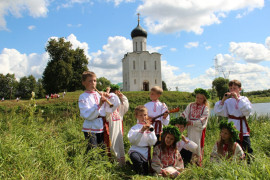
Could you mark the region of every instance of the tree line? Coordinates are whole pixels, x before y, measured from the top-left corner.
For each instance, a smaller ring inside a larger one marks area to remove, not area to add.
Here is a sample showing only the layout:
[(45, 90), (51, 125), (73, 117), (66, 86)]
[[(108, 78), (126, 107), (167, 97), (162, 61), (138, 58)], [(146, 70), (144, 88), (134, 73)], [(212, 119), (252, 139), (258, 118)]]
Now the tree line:
[[(85, 54), (83, 49), (78, 48), (74, 49), (69, 41), (67, 41), (63, 38), (51, 39), (49, 40), (45, 48), (46, 51), (49, 55), (49, 60), (41, 78), (36, 81), (35, 77), (32, 75), (21, 77), (18, 82), (14, 74), (0, 74), (0, 98), (4, 97), (6, 99), (13, 99), (17, 97), (26, 98), (31, 98), (31, 91), (35, 92), (37, 98), (43, 98), (46, 94), (57, 93), (65, 91), (69, 91), (69, 92), (83, 89), (81, 82), (81, 75), (84, 71), (88, 70), (88, 59)], [(208, 90), (213, 98), (218, 97), (220, 100), (228, 90), (228, 84), (229, 80), (220, 77), (213, 80), (212, 85), (212, 89)], [(112, 83), (104, 77), (97, 78), (97, 89), (102, 90), (109, 86)], [(266, 91), (255, 91), (247, 93), (247, 95), (261, 95), (270, 96), (270, 90)], [(168, 91), (166, 83), (162, 80), (162, 87), (164, 91)]]

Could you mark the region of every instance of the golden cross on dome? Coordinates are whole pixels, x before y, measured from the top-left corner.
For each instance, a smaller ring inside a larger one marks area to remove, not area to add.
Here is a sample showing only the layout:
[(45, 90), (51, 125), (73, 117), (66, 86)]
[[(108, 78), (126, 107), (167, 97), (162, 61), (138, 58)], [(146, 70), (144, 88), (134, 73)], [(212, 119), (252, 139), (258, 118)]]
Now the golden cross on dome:
[(138, 23), (139, 25), (140, 17), (139, 19), (140, 13), (137, 13), (138, 17)]

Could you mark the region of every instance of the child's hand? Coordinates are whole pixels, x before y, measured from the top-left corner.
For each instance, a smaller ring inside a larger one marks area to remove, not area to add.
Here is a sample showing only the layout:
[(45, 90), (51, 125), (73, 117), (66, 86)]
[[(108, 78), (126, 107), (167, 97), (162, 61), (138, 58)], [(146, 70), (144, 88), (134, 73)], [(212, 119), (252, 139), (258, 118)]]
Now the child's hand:
[(183, 134), (181, 137), (184, 142), (187, 143), (189, 142)]
[(119, 91), (118, 90), (114, 93), (121, 99), (123, 98), (123, 94)]
[(166, 111), (163, 116), (163, 119), (166, 119), (168, 115), (168, 111)]
[(103, 106), (102, 105), (106, 100), (106, 96), (105, 98), (104, 93), (99, 94), (101, 95), (100, 100), (99, 106)]

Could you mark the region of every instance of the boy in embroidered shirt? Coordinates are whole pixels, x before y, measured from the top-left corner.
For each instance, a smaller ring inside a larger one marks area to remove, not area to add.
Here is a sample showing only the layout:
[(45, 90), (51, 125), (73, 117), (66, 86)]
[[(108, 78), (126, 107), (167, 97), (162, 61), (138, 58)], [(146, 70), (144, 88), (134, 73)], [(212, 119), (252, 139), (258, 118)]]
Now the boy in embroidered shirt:
[(169, 123), (170, 117), (168, 113), (168, 109), (165, 103), (163, 103), (159, 101), (159, 97), (162, 95), (163, 91), (159, 86), (154, 86), (153, 88), (152, 86), (149, 96), (150, 96), (151, 102), (146, 103), (144, 106), (147, 108), (148, 112), (148, 116), (151, 118), (153, 118), (160, 115), (164, 113), (164, 115), (160, 117), (155, 119), (151, 119), (151, 121), (154, 127), (158, 142), (156, 143), (159, 144), (160, 142), (160, 136), (163, 126), (164, 125), (168, 125)]
[(153, 146), (156, 142), (157, 138), (154, 131), (150, 131), (149, 128), (152, 126), (148, 123), (146, 123), (146, 121), (148, 117), (147, 113), (147, 109), (142, 105), (140, 105), (135, 108), (135, 115), (137, 119), (137, 124), (132, 127), (128, 133), (128, 138), (130, 142), (132, 145), (129, 151), (130, 158), (133, 164), (133, 167), (136, 172), (136, 173), (146, 175), (148, 174), (148, 158), (150, 158), (150, 154), (149, 147)]
[(104, 143), (103, 124), (103, 120), (100, 116), (105, 116), (105, 111), (103, 106), (102, 106), (105, 101), (106, 98), (102, 95), (98, 94), (94, 89), (96, 86), (97, 79), (95, 73), (90, 71), (85, 71), (82, 75), (82, 83), (85, 88), (85, 92), (80, 95), (79, 99), (79, 103), (78, 103), (80, 111), (80, 116), (84, 118), (85, 120), (83, 124), (83, 128), (82, 130), (84, 133), (85, 138), (88, 142), (86, 153), (87, 152), (92, 148)]
[[(225, 93), (223, 99), (219, 101), (215, 104), (214, 110), (217, 115), (221, 116), (228, 117), (228, 122), (233, 122), (237, 129), (240, 133), (239, 138), (240, 136), (240, 141), (239, 143), (242, 147), (244, 151), (246, 151), (250, 154), (253, 152), (250, 141), (250, 130), (247, 123), (246, 116), (249, 116), (251, 113), (252, 107), (250, 102), (247, 97), (243, 96), (240, 96), (241, 88), (241, 82), (237, 80), (233, 80), (229, 82), (229, 90), (230, 92)], [(248, 162), (250, 160), (248, 155)]]

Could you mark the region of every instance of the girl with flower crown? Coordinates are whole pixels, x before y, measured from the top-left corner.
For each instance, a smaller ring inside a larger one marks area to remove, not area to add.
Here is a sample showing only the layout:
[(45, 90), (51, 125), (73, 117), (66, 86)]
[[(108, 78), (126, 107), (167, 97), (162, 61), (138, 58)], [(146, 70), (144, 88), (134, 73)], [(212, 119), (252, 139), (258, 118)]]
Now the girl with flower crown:
[(155, 173), (161, 176), (168, 177), (173, 177), (173, 178), (177, 177), (184, 168), (184, 166), (182, 158), (177, 148), (176, 144), (180, 139), (181, 134), (177, 128), (177, 127), (170, 125), (163, 127), (163, 131), (161, 137), (161, 143), (155, 146), (153, 153), (153, 156), (151, 166)]
[(198, 145), (197, 151), (191, 154), (190, 153), (192, 163), (196, 163), (199, 166), (201, 166), (203, 157), (204, 149), (203, 151), (204, 146), (204, 142), (206, 130), (209, 114), (209, 109), (208, 105), (207, 100), (210, 96), (208, 92), (208, 91), (205, 90), (200, 88), (198, 88), (194, 90), (196, 97), (196, 98), (195, 102), (189, 104), (184, 111), (181, 116), (187, 119), (187, 127), (188, 137)]
[(245, 155), (241, 147), (236, 141), (238, 138), (239, 131), (235, 128), (233, 122), (228, 123), (226, 120), (222, 120), (219, 127), (220, 129), (220, 140), (216, 142), (216, 143), (213, 148), (213, 150), (211, 154), (211, 161), (214, 161), (219, 162), (221, 158), (230, 159), (244, 159)]

